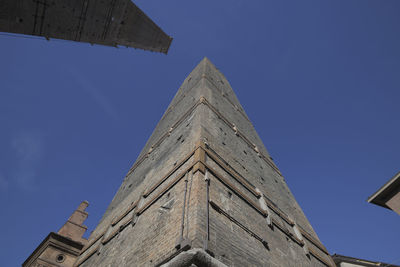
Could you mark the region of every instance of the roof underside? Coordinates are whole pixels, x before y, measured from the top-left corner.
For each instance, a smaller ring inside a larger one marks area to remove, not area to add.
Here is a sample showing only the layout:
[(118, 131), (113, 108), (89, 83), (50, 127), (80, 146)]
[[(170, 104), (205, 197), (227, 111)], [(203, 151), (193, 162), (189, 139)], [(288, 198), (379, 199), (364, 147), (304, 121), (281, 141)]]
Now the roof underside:
[(391, 264), (373, 261), (366, 260), (352, 257), (345, 256), (337, 254), (332, 255), (332, 257), (336, 264), (345, 263), (355, 264), (356, 266), (375, 267), (379, 266), (384, 267), (400, 267), (400, 266)]
[(400, 187), (400, 172), (399, 172), (393, 177), (384, 185), (376, 192), (371, 196), (369, 197), (367, 201), (374, 204), (390, 209), (386, 204), (386, 203), (393, 195), (393, 194), (397, 192)]
[(88, 0), (35, 0), (31, 1), (17, 0), (0, 0), (0, 31), (5, 32), (38, 36), (104, 45), (109, 46), (123, 46), (143, 49), (158, 52), (167, 53), (171, 42), (172, 38), (167, 35), (145, 14), (134, 4), (129, 0), (106, 0), (102, 1)]

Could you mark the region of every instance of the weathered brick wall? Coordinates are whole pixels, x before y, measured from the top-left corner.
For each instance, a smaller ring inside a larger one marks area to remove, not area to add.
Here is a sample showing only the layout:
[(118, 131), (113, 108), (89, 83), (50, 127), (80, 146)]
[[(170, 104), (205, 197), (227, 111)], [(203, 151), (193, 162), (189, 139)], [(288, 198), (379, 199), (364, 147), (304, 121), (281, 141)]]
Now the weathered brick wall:
[(192, 248), (203, 248), (221, 262), (229, 266), (320, 266), (333, 265), (330, 258), (289, 189), (279, 170), (272, 161), (268, 153), (225, 78), (208, 60), (203, 60), (184, 82), (135, 163), (129, 172), (101, 221), (89, 240), (89, 244), (77, 262), (81, 266), (152, 266), (166, 262), (178, 254), (186, 243)]
[(181, 180), (178, 184), (160, 198), (157, 203), (148, 208), (143, 214), (139, 216), (135, 226), (129, 225), (106, 244), (101, 247), (100, 251), (100, 255), (94, 255), (86, 262), (81, 266), (152, 266), (157, 262), (166, 257), (171, 253), (175, 251), (175, 241), (179, 235), (181, 221), (182, 205), (183, 182)]
[(207, 139), (209, 140), (210, 146), (213, 149), (226, 161), (233, 166), (235, 170), (248, 180), (251, 184), (258, 188), (264, 193), (286, 213), (290, 215), (301, 225), (317, 239), (318, 238), (287, 185), (283, 177), (269, 166), (264, 160), (259, 157), (252, 147), (251, 147), (239, 137), (235, 135), (234, 131), (221, 121), (214, 112), (209, 112), (208, 115), (213, 127), (207, 127), (206, 123), (202, 126), (207, 129)]

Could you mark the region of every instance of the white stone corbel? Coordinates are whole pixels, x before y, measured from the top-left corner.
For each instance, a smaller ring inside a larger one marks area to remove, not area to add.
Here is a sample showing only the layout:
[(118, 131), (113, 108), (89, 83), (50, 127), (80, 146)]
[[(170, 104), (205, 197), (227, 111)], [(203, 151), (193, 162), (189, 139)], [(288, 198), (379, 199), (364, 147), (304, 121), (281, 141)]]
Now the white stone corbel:
[(233, 131), (234, 129), (235, 135), (239, 136), (239, 132), (237, 127), (234, 123), (233, 125), (233, 129), (232, 127)]
[(261, 157), (261, 154), (258, 148), (255, 144), (253, 144), (254, 148), (255, 152), (256, 150), (257, 156)]
[(293, 227), (293, 229), (297, 238), (302, 241), (304, 245), (303, 244), (303, 249), (305, 253), (308, 256), (306, 257), (310, 257), (310, 253), (308, 247), (302, 234), (301, 233), (301, 232), (298, 227), (296, 221), (291, 218), (289, 218), (290, 220), (294, 222)]
[(170, 127), (169, 131), (168, 129), (168, 136), (170, 136), (174, 128), (173, 127)]
[(255, 188), (255, 190), (259, 195), (260, 196), (258, 200), (259, 203), (261, 208), (266, 214), (266, 220), (269, 227), (270, 227), (274, 226), (272, 225), (271, 212), (267, 204), (263, 194), (262, 193), (258, 188)]

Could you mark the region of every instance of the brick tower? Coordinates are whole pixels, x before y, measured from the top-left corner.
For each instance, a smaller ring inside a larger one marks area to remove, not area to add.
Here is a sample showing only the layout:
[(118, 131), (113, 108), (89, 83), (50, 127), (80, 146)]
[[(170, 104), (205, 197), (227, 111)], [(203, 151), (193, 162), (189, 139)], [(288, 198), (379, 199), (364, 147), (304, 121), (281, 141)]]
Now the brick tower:
[(240, 104), (228, 82), (208, 59), (204, 58), (184, 81), (138, 158), (127, 174), (121, 186), (74, 266), (334, 266), (332, 259), (320, 241), (289, 189), (280, 171), (274, 163)]

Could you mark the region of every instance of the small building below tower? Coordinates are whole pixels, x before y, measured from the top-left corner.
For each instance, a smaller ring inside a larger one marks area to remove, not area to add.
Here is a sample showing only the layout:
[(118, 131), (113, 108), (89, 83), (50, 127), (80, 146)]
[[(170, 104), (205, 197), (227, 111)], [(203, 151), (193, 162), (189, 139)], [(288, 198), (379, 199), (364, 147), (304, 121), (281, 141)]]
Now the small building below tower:
[(74, 264), (82, 249), (87, 243), (87, 239), (82, 237), (88, 228), (82, 224), (88, 216), (88, 214), (85, 210), (89, 204), (87, 201), (83, 201), (79, 206), (72, 214), (64, 225), (57, 233), (51, 232), (40, 244), (21, 266), (26, 267), (72, 267)]

